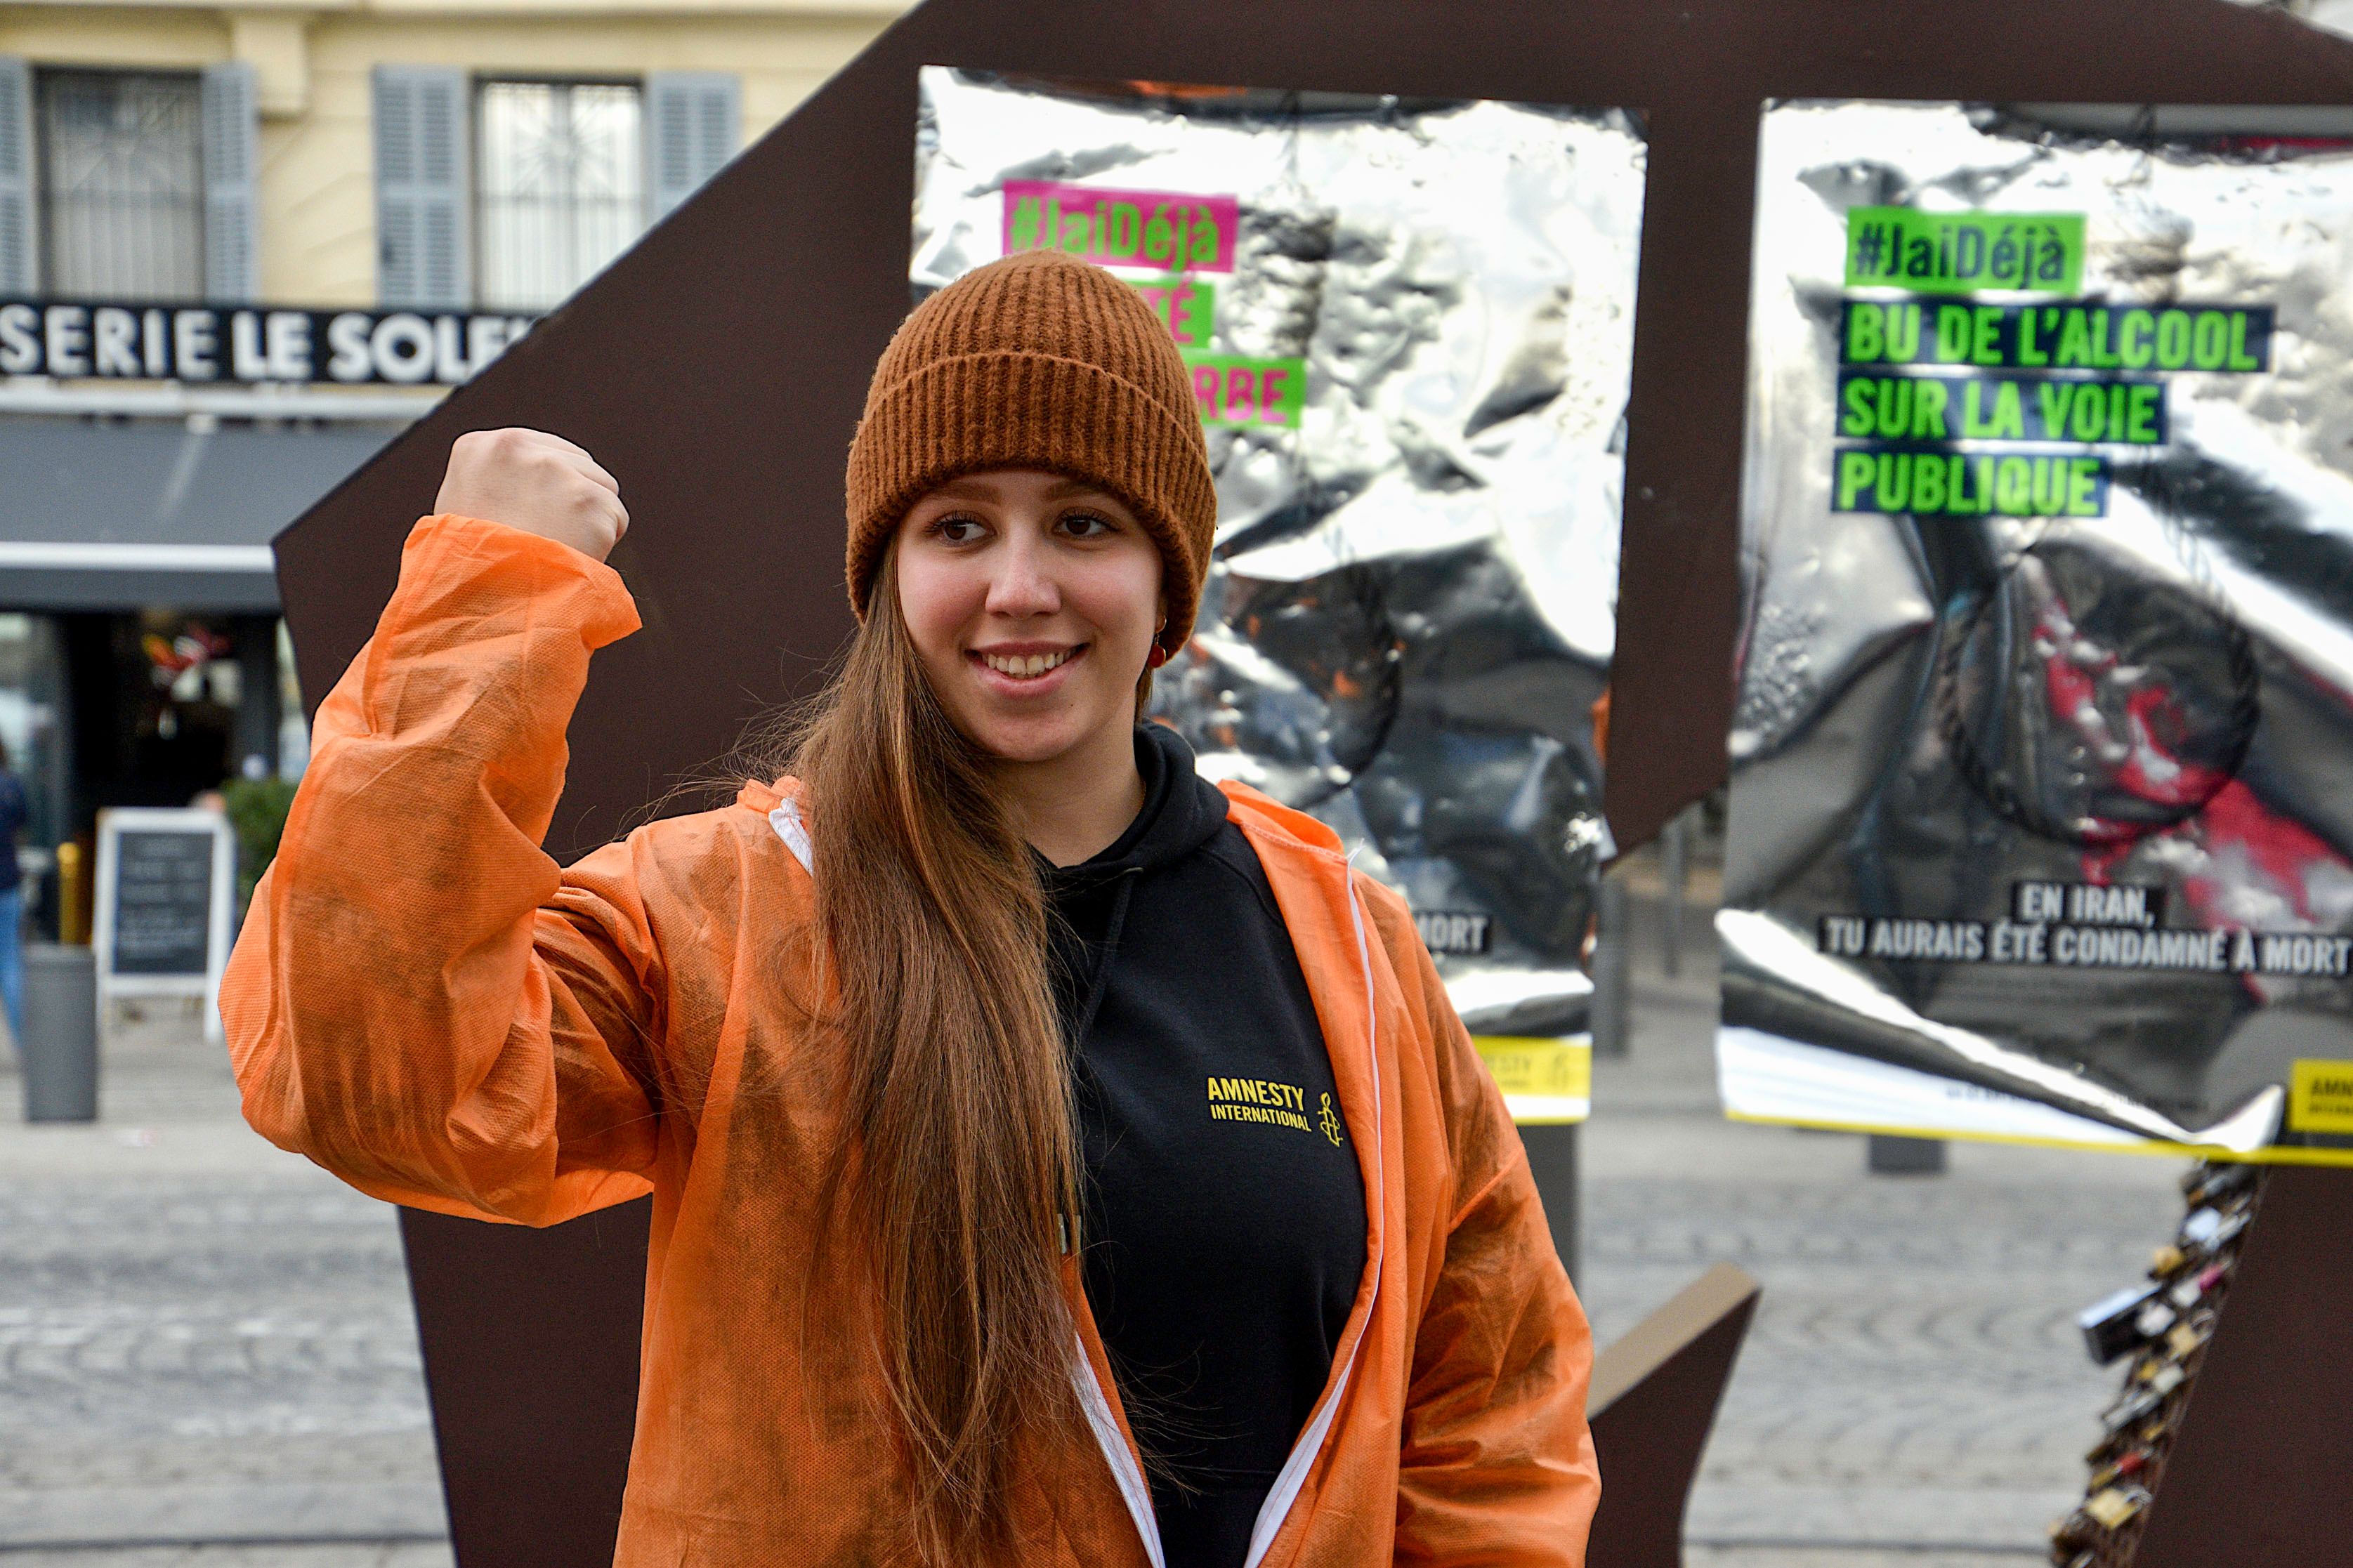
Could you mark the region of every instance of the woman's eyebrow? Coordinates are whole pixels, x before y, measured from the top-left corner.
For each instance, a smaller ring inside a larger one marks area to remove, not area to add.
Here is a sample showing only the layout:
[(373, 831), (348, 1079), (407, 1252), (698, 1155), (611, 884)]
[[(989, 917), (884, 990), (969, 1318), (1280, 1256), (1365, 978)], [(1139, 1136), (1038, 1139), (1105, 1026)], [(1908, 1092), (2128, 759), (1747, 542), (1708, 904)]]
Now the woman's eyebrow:
[(1058, 480), (1046, 491), (1048, 500), (1060, 500), (1080, 495), (1092, 496), (1106, 500), (1114, 499), (1098, 487), (1085, 481), (1063, 477)]

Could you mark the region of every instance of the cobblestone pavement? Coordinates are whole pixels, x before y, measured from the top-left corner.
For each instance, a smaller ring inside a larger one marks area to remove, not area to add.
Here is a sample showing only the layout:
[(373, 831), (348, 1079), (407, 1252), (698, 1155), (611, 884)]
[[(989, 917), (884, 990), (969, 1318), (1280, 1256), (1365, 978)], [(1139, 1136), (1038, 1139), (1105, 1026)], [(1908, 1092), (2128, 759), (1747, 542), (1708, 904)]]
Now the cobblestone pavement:
[[(1683, 976), (1638, 969), (1639, 1030), (1630, 1058), (1599, 1067), (1596, 1120), (1586, 1131), (1584, 1296), (1605, 1343), (1718, 1259), (1736, 1261), (1765, 1282), (1763, 1302), (1713, 1440), (1691, 1514), (1691, 1568), (1975, 1568), (2038, 1559), (2042, 1527), (2081, 1479), (2080, 1457), (2113, 1379), (2085, 1361), (2069, 1318), (2076, 1308), (2131, 1278), (2178, 1215), (2174, 1163), (1955, 1144), (1946, 1176), (1867, 1178), (1858, 1139), (1725, 1123), (1715, 1113), (1707, 1040), (1714, 1007), (1704, 921), (1694, 918)], [(103, 1121), (94, 1127), (26, 1127), (14, 1121), (16, 1083), (0, 1069), (0, 1562), (5, 1568), (449, 1568), (417, 1349), (392, 1214), (245, 1131), (224, 1063), (174, 1008), (111, 1034)]]
[[(263, 1568), (426, 1567), (448, 1561), (416, 1334), (394, 1214), (246, 1130), (221, 1048), (202, 1043), (192, 1018), (169, 1003), (109, 1034), (100, 1124), (26, 1126), (16, 1120), (16, 1081), (0, 1079), (0, 1563), (71, 1563), (81, 1568), (178, 1563)], [(105, 1543), (288, 1541), (320, 1543), (264, 1549), (108, 1551)]]

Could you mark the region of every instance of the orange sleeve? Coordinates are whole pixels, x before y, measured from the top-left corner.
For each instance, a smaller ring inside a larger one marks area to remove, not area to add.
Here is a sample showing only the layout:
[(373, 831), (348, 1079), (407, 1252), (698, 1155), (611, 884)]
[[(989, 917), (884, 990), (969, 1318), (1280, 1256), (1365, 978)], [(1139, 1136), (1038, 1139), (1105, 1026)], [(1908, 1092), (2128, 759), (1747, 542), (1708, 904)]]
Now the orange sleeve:
[(659, 961), (633, 866), (637, 843), (611, 844), (564, 872), (540, 847), (560, 794), (568, 753), (565, 735), (594, 650), (637, 629), (637, 612), (617, 573), (564, 544), (483, 521), (442, 514), (420, 521), (404, 548), (399, 583), (371, 639), (317, 711), (312, 749), (275, 862), (260, 882), (225, 975), (220, 1005), (247, 1120), (275, 1144), (304, 1154), (373, 1196), (440, 1212), (545, 1226), (643, 1194), (657, 1149), (652, 1047), (660, 1037)]
[(1406, 914), (1385, 923), (1392, 958), (1415, 1020), (1433, 1043), (1455, 1194), (1441, 1267), (1419, 1319), (1404, 1416), (1395, 1560), (1398, 1564), (1493, 1565), (1497, 1568), (1580, 1568), (1599, 1490), (1599, 1471), (1585, 1415), (1592, 1353), (1589, 1328), (1559, 1259), (1515, 1127)]

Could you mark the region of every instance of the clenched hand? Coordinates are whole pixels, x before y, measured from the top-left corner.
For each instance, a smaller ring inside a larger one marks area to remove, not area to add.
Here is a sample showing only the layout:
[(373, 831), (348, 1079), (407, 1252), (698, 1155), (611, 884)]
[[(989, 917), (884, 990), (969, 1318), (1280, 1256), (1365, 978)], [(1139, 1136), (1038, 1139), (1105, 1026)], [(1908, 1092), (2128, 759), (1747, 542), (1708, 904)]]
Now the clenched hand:
[(602, 562), (628, 528), (628, 516), (620, 500), (618, 482), (581, 447), (549, 433), (521, 426), (462, 434), (455, 442), (434, 510), (493, 521), (562, 542)]

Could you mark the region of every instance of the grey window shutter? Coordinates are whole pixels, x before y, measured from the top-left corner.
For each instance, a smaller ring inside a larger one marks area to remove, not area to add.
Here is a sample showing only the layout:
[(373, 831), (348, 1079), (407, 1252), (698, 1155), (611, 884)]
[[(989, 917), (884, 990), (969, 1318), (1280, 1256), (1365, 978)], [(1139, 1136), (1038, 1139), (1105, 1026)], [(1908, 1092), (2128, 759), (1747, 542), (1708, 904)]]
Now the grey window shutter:
[(646, 78), (649, 222), (659, 220), (733, 157), (739, 143), (741, 115), (740, 79), (733, 73), (656, 72)]
[(37, 290), (37, 216), (33, 132), (32, 72), (26, 59), (0, 56), (0, 293), (29, 294)]
[(470, 302), (472, 284), (468, 205), (470, 128), (469, 80), (460, 68), (385, 67), (375, 70), (374, 95), (379, 299), (385, 304), (462, 309)]
[(202, 72), (201, 132), (205, 211), (205, 263), (206, 297), (216, 300), (237, 301), (255, 300), (260, 292), (257, 97), (254, 68), (248, 62), (237, 61), (206, 67)]

